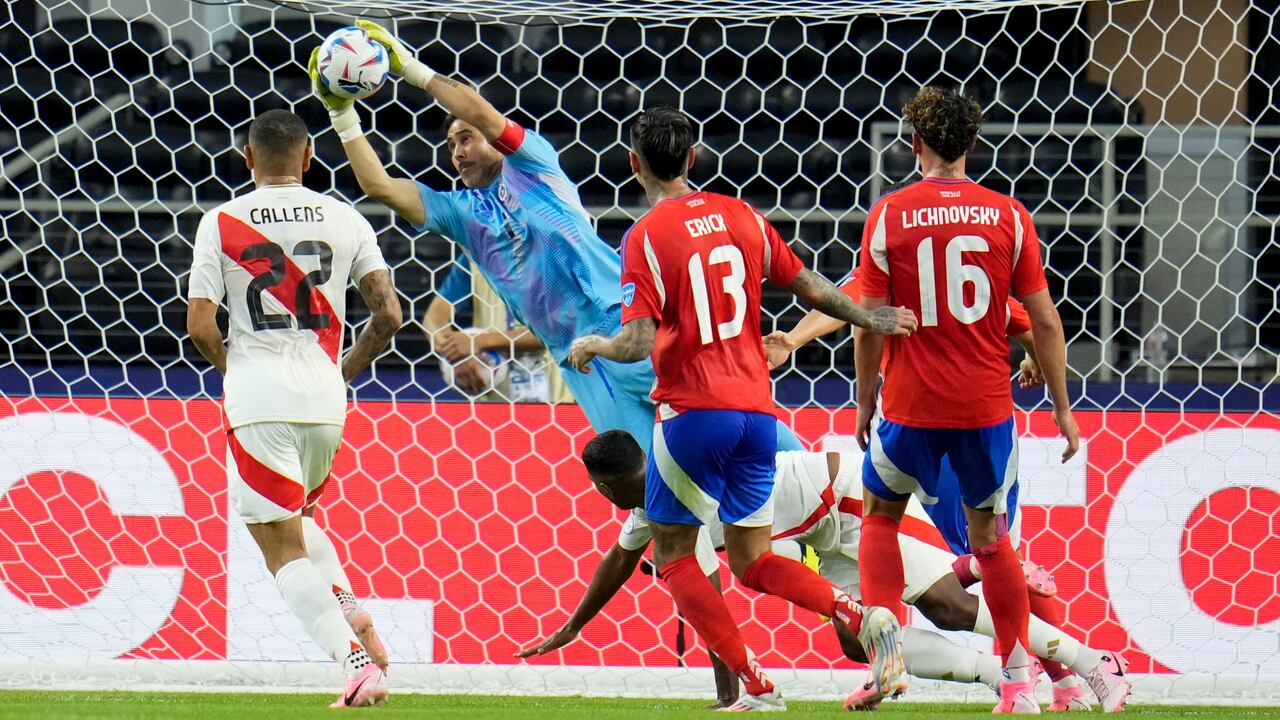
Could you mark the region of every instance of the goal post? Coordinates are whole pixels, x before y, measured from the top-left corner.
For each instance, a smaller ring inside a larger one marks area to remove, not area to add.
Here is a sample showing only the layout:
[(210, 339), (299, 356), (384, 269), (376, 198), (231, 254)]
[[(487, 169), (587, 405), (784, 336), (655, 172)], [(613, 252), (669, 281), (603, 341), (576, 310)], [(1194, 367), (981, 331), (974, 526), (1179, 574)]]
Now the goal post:
[[(509, 383), (477, 398), (448, 383), (419, 323), (465, 255), (443, 237), (420, 234), (362, 195), (321, 104), (310, 95), (305, 59), (327, 33), (361, 15), (386, 23), (437, 70), (470, 81), (502, 111), (550, 139), (603, 239), (614, 244), (647, 207), (628, 166), (625, 128), (641, 107), (668, 102), (691, 114), (701, 131), (693, 183), (758, 205), (810, 266), (835, 281), (852, 269), (870, 203), (917, 172), (900, 106), (923, 83), (959, 87), (982, 104), (986, 121), (968, 168), (974, 180), (1021, 199), (1037, 222), (1051, 290), (1067, 328), (1071, 387), (1086, 442), (1079, 458), (1064, 466), (1043, 392), (1017, 391), (1025, 552), (1056, 574), (1072, 634), (1094, 647), (1124, 653), (1138, 677), (1136, 701), (1274, 702), (1280, 695), (1280, 387), (1280, 247), (1274, 230), (1280, 215), (1280, 12), (1247, 0), (829, 1), (512, 0), (177, 3), (160, 0), (22, 0), (0, 10), (0, 605), (12, 620), (0, 628), (7, 682), (14, 685), (328, 688), (338, 677), (285, 608), (242, 524), (228, 508), (217, 376), (186, 338), (184, 300), (195, 228), (202, 213), (252, 187), (240, 152), (253, 114), (280, 107), (296, 110), (312, 128), (316, 158), (304, 184), (355, 203), (375, 227), (408, 317), (390, 350), (357, 382), (333, 485), (317, 512), (390, 647), (398, 689), (483, 692), (710, 695), (707, 655), (654, 577), (639, 573), (570, 647), (524, 663), (512, 654), (560, 628), (619, 532), (622, 517), (594, 491), (577, 458), (592, 433), (578, 407)], [(819, 619), (729, 583), (726, 597), (748, 643), (791, 697), (843, 695), (861, 677)], [(844, 330), (801, 349), (774, 378), (782, 416), (808, 446), (855, 455), (851, 341)], [(418, 89), (392, 82), (358, 107), (372, 143), (394, 174), (453, 189), (440, 108)], [(458, 326), (494, 323), (494, 298), (478, 286), (461, 293)], [(791, 327), (804, 313), (785, 293), (766, 289), (766, 331)], [(913, 697), (987, 699), (986, 689), (922, 682)], [(353, 293), (350, 319), (364, 321)]]

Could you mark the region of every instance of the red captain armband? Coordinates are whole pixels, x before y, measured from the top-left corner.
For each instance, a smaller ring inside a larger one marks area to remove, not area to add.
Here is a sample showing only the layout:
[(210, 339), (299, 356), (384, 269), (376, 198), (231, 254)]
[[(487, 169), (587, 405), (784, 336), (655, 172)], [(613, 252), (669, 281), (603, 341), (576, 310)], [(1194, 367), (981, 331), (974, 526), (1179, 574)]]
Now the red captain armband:
[(505, 128), (501, 134), (490, 143), (504, 155), (509, 156), (516, 152), (522, 144), (524, 140), (526, 132), (522, 126), (507, 118)]

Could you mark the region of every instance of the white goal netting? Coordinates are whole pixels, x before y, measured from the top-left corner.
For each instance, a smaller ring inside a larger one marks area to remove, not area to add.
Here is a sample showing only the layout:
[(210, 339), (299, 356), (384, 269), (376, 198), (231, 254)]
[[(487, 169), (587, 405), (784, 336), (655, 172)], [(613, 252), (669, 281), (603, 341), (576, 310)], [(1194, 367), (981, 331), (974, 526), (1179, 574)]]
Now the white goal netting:
[[(898, 109), (921, 84), (959, 86), (982, 103), (987, 120), (969, 169), (976, 180), (1020, 198), (1033, 213), (1068, 336), (1073, 391), (1087, 441), (1083, 459), (1061, 468), (1049, 462), (1055, 434), (1040, 392), (1018, 392), (1027, 552), (1057, 575), (1071, 632), (1096, 647), (1124, 652), (1141, 678), (1138, 699), (1203, 696), (1242, 702), (1280, 696), (1280, 305), (1280, 94), (1280, 17), (1273, 5), (1234, 0), (1140, 0), (1128, 2), (579, 2), (170, 2), (163, 0), (17, 0), (0, 7), (0, 602), (0, 660), (13, 684), (122, 682), (329, 687), (336, 675), (285, 609), (248, 536), (226, 505), (218, 378), (185, 337), (185, 281), (200, 213), (251, 187), (240, 150), (255, 112), (292, 107), (315, 129), (316, 160), (305, 184), (355, 202), (376, 227), (410, 322), (368, 376), (358, 381), (334, 484), (319, 513), (389, 643), (400, 686), (484, 691), (711, 694), (705, 653), (652, 576), (638, 574), (573, 646), (526, 664), (511, 655), (561, 626), (617, 532), (621, 517), (593, 489), (576, 458), (591, 434), (580, 412), (531, 380), (538, 363), (508, 368), (508, 384), (475, 399), (446, 382), (419, 322), (464, 257), (443, 238), (418, 234), (363, 197), (303, 69), (313, 46), (357, 13), (383, 20), (437, 69), (471, 81), (496, 107), (551, 139), (603, 238), (615, 244), (645, 203), (628, 167), (624, 127), (640, 107), (677, 104), (701, 123), (695, 182), (759, 205), (812, 267), (836, 280), (852, 267), (866, 210), (877, 196), (916, 172)], [(819, 620), (734, 587), (728, 597), (748, 642), (796, 695), (844, 693), (857, 676)], [(797, 433), (813, 447), (852, 449), (852, 347), (844, 331), (801, 350), (776, 378), (776, 393)], [(388, 85), (360, 108), (374, 145), (394, 173), (447, 189), (456, 183), (442, 143), (444, 112), (417, 89)], [(458, 275), (454, 322), (486, 330), (505, 324), (491, 293)], [(767, 290), (768, 327), (790, 328), (803, 310)]]

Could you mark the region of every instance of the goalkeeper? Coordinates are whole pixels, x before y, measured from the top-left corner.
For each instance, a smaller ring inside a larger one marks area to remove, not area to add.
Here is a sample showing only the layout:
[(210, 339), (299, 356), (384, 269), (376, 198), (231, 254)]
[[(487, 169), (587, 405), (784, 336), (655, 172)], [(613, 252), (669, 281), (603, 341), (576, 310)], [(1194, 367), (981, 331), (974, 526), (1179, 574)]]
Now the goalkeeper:
[(562, 366), (564, 380), (596, 431), (622, 429), (649, 444), (656, 412), (648, 395), (655, 381), (651, 363), (621, 364), (597, 357), (586, 375), (564, 365), (569, 346), (576, 337), (592, 334), (611, 336), (620, 332), (620, 259), (616, 252), (598, 237), (573, 185), (558, 163), (557, 151), (541, 136), (508, 119), (472, 88), (432, 71), (383, 27), (365, 20), (356, 23), (388, 51), (392, 73), (427, 92), (452, 115), (446, 137), (452, 160), (466, 190), (438, 191), (410, 179), (391, 177), (362, 131), (354, 101), (331, 94), (318, 82), (317, 53), (312, 54), (310, 69), (314, 90), (326, 106), (362, 190), (422, 231), (436, 232), (459, 244), (510, 310), (516, 322), (530, 329)]

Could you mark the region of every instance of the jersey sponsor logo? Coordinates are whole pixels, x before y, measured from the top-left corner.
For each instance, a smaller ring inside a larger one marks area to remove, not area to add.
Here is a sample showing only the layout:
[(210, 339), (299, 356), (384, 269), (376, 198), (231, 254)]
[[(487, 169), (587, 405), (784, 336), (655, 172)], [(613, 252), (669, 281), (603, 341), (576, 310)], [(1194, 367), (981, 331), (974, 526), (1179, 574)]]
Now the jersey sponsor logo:
[(717, 213), (713, 213), (705, 216), (688, 220), (684, 223), (691, 237), (695, 238), (705, 236), (717, 232), (727, 232), (727, 225), (721, 214)]
[(621, 298), (624, 305), (630, 307), (634, 299), (636, 288), (635, 283), (625, 283), (621, 289)]
[(318, 206), (299, 206), (290, 208), (268, 207), (252, 208), (249, 213), (250, 222), (256, 225), (286, 222), (313, 223), (324, 221), (323, 207)]
[(1000, 209), (983, 206), (958, 206), (925, 207), (902, 211), (902, 229), (948, 224), (960, 224), (998, 226), (1000, 218)]

